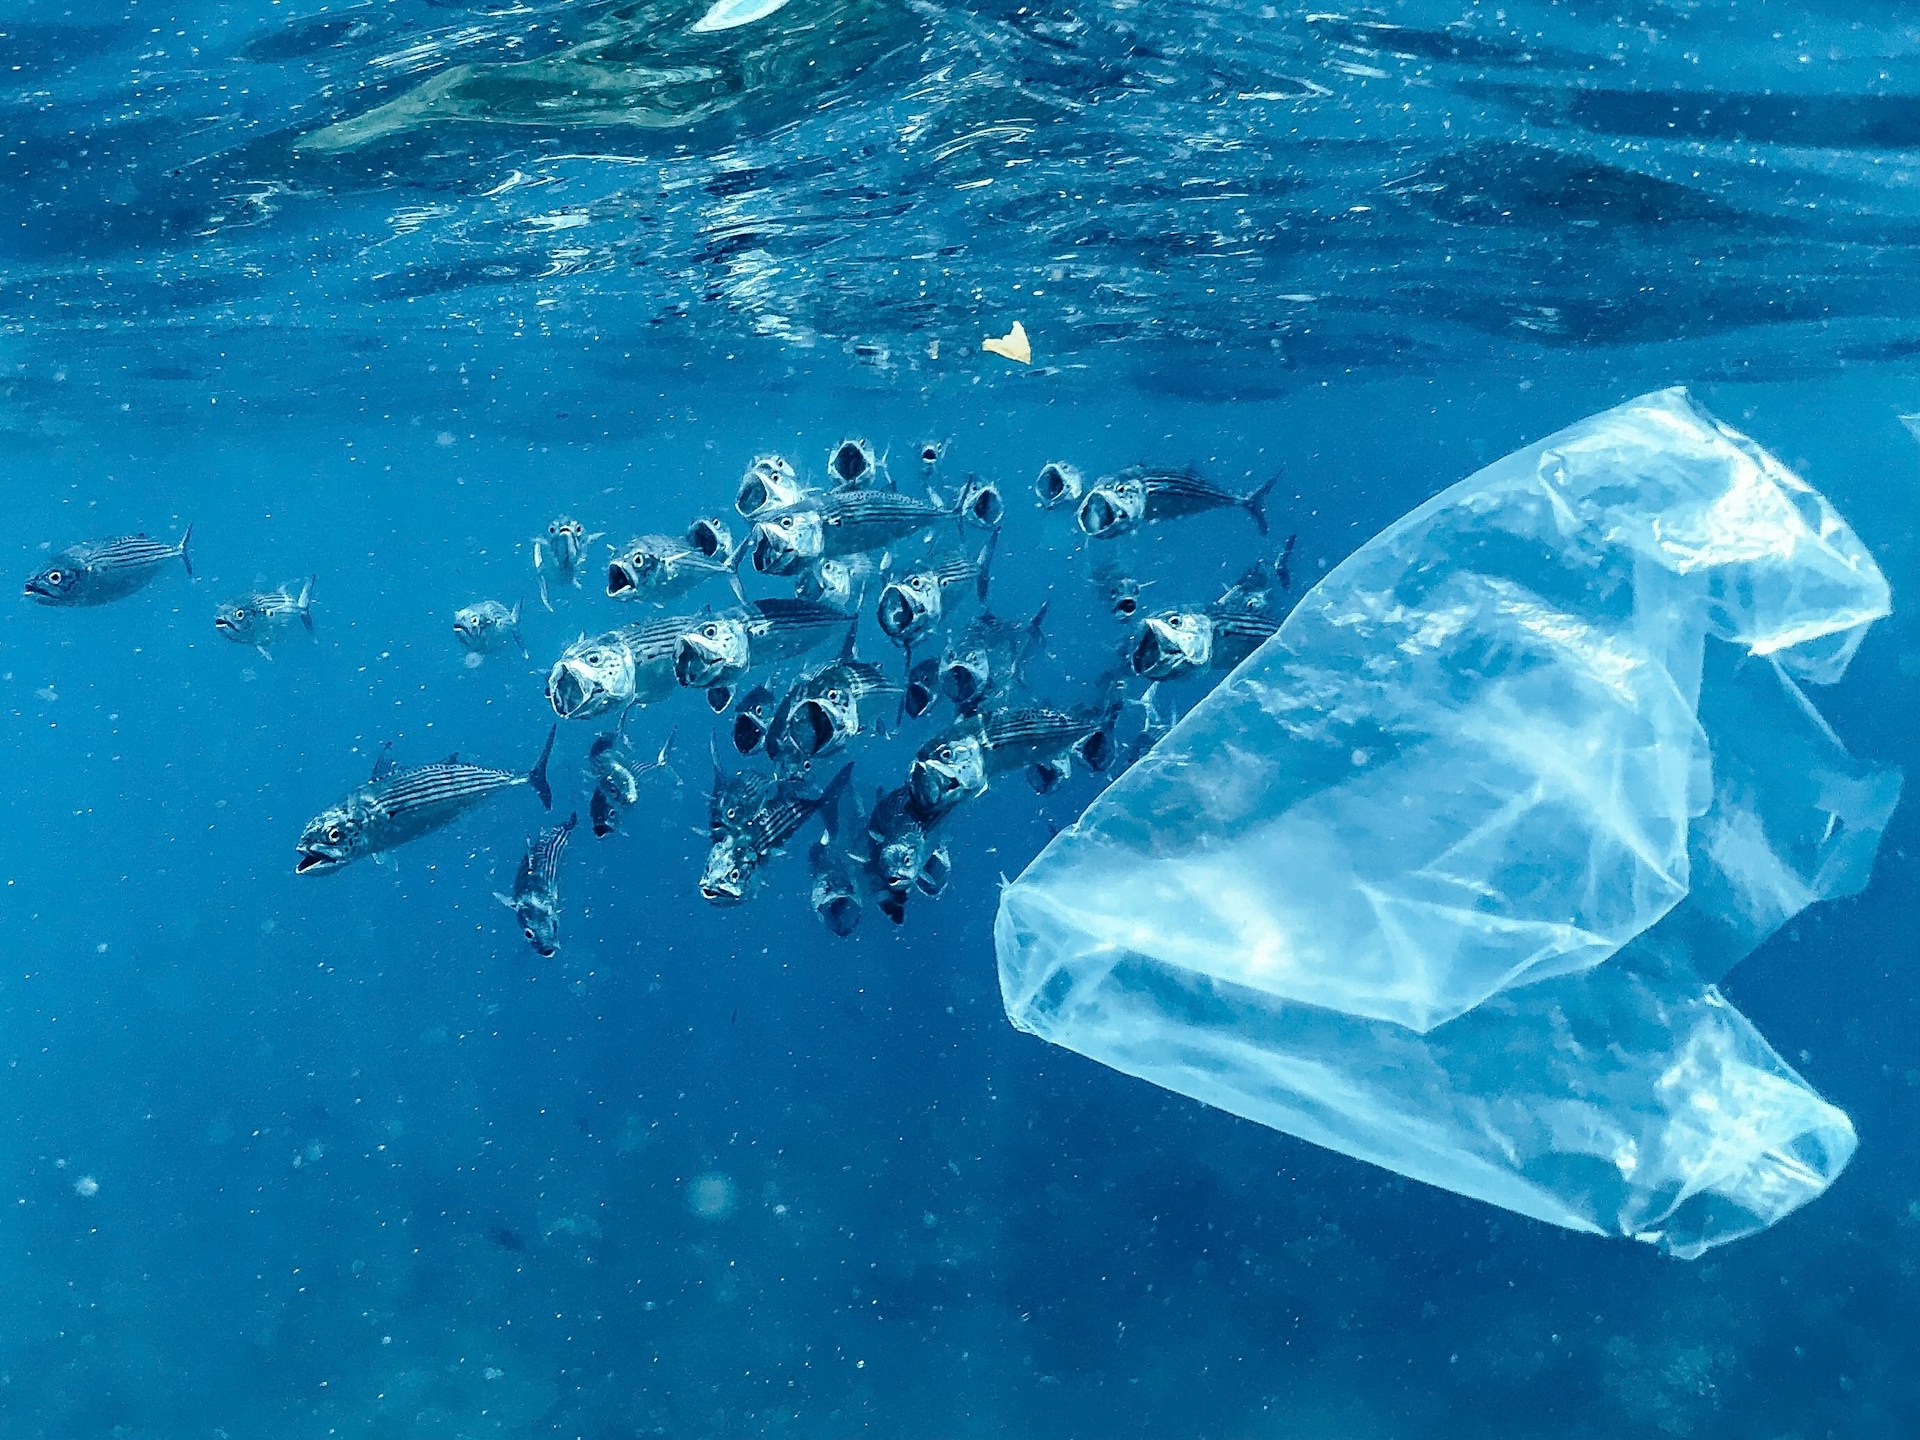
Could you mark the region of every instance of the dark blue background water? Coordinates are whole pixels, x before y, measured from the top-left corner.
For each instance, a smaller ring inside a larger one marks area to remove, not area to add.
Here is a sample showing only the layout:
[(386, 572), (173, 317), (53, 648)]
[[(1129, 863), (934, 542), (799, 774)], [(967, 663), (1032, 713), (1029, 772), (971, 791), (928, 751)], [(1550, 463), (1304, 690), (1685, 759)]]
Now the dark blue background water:
[[(426, 124), (357, 150), (300, 148), (464, 61), (501, 66), (610, 34), (673, 54), (693, 6), (389, 4), (286, 16), (0, 0), (0, 150), (13, 218), (0, 231), (0, 549), (21, 576), (53, 545), (125, 529), (194, 530), (199, 583), (170, 572), (126, 605), (69, 614), (17, 603), (0, 626), (0, 936), (0, 1440), (894, 1435), (1363, 1440), (1825, 1440), (1920, 1435), (1920, 993), (1913, 805), (1897, 814), (1868, 893), (1805, 915), (1731, 976), (1732, 998), (1861, 1131), (1861, 1153), (1829, 1195), (1772, 1231), (1689, 1264), (1513, 1219), (1216, 1114), (1015, 1034), (1001, 1017), (990, 939), (995, 891), (1091, 793), (1084, 778), (1045, 802), (1007, 786), (962, 815), (950, 894), (837, 944), (807, 915), (798, 857), (751, 907), (723, 914), (697, 898), (707, 716), (693, 697), (646, 712), (643, 740), (681, 725), (687, 785), (656, 785), (619, 837), (568, 851), (561, 957), (537, 962), (496, 903), (541, 812), (520, 792), (380, 867), (296, 881), (291, 844), (307, 817), (363, 779), (375, 750), (525, 766), (549, 723), (538, 680), (561, 643), (629, 614), (586, 592), (537, 609), (526, 541), (561, 509), (618, 538), (723, 506), (746, 459), (771, 446), (813, 465), (847, 432), (908, 449), (933, 436), (1016, 499), (994, 587), (1005, 614), (1051, 599), (1046, 694), (1082, 694), (1113, 643), (1063, 522), (1024, 503), (1041, 462), (1194, 461), (1234, 484), (1285, 471), (1274, 508), (1303, 585), (1405, 509), (1513, 447), (1643, 390), (1679, 381), (1796, 466), (1854, 523), (1895, 583), (1896, 607), (1823, 707), (1856, 754), (1917, 764), (1920, 449), (1895, 417), (1920, 408), (1912, 338), (1912, 26), (1892, 6), (1394, 6), (1343, 16), (1192, 0), (1149, 7), (792, 5), (883, 14), (880, 42), (847, 74), (812, 66), (834, 26), (728, 40), (722, 69), (752, 79), (723, 119), (657, 134), (582, 125)], [(219, 600), (318, 573), (317, 642), (290, 636), (270, 664), (213, 632)], [(1144, 555), (1168, 599), (1211, 598), (1255, 553), (1238, 519), (1187, 527)], [(478, 597), (525, 598), (532, 656), (463, 665), (450, 614)], [(553, 768), (562, 809), (584, 802), (586, 726), (564, 730)], [(1017, 315), (1035, 335), (1031, 372), (978, 354)]]
[[(753, 907), (719, 913), (696, 897), (705, 713), (695, 697), (644, 714), (643, 737), (682, 725), (691, 784), (659, 787), (625, 833), (568, 852), (563, 955), (539, 963), (493, 901), (540, 812), (522, 792), (380, 867), (296, 880), (290, 845), (305, 817), (362, 778), (375, 746), (524, 766), (548, 723), (537, 672), (564, 639), (623, 612), (587, 591), (526, 619), (535, 657), (466, 668), (449, 630), (455, 604), (528, 593), (525, 539), (559, 507), (614, 531), (712, 506), (759, 447), (821, 453), (844, 430), (952, 437), (952, 457), (1020, 484), (1056, 454), (1099, 468), (1142, 452), (1195, 458), (1229, 479), (1282, 465), (1305, 579), (1405, 507), (1503, 449), (1626, 395), (1645, 378), (1619, 363), (1555, 382), (1344, 384), (1280, 402), (1219, 406), (1049, 394), (1024, 375), (932, 395), (842, 387), (761, 395), (688, 373), (624, 401), (619, 425), (527, 425), (449, 387), (441, 409), (249, 420), (244, 376), (186, 424), (99, 415), (59, 440), (16, 445), (5, 479), (14, 569), (31, 568), (45, 539), (194, 520), (201, 583), (170, 573), (130, 603), (87, 613), (19, 608), (0, 633), (9, 784), (0, 923), (13, 941), (0, 992), (0, 1135), (8, 1202), (0, 1211), (0, 1433), (12, 1436), (838, 1434), (1240, 1436), (1910, 1436), (1920, 1421), (1911, 1317), (1920, 1298), (1911, 809), (1897, 821), (1868, 894), (1808, 915), (1735, 974), (1732, 995), (1861, 1129), (1862, 1153), (1831, 1195), (1769, 1233), (1691, 1264), (1538, 1226), (1385, 1175), (1192, 1105), (1015, 1034), (1000, 1017), (989, 932), (998, 874), (1014, 872), (1089, 792), (997, 791), (960, 821), (960, 875), (947, 898), (837, 944), (807, 916), (797, 858)], [(1817, 386), (1710, 388), (1704, 398), (1802, 467), (1867, 537), (1904, 591), (1913, 576), (1913, 443), (1894, 417), (1920, 383), (1864, 373)], [(1066, 689), (1104, 654), (1062, 526), (1018, 503), (1000, 576), (1011, 612), (1053, 588), (1060, 610), (1048, 683)], [(1900, 616), (1874, 634), (1829, 712), (1859, 753), (1913, 758), (1914, 629)], [(292, 637), (271, 665), (214, 634), (210, 610), (229, 589), (319, 573), (318, 643)], [(1252, 542), (1243, 527), (1187, 530), (1204, 571), (1238, 569)], [(582, 801), (585, 728), (565, 730), (553, 765), (562, 809)]]

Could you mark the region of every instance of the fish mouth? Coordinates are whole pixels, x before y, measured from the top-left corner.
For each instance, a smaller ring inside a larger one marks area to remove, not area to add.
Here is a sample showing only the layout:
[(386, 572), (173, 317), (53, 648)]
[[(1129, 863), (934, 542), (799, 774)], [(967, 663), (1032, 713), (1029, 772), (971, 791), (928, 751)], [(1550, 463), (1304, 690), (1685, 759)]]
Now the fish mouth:
[(630, 595), (638, 589), (638, 580), (624, 562), (616, 561), (609, 564), (606, 592), (610, 598), (619, 598)]
[(759, 573), (773, 575), (785, 574), (797, 567), (800, 557), (793, 547), (777, 539), (762, 528), (753, 544), (752, 555), (753, 568)]
[(727, 671), (727, 667), (724, 657), (717, 654), (696, 637), (684, 636), (675, 644), (674, 669), (677, 682), (683, 687), (698, 688), (715, 685)]
[(553, 958), (557, 952), (558, 946), (539, 941), (529, 942), (536, 954), (545, 959)]
[(806, 758), (816, 758), (838, 739), (839, 731), (826, 706), (814, 700), (809, 700), (796, 707), (788, 725), (796, 748)]
[(732, 728), (732, 741), (737, 751), (743, 755), (751, 754), (761, 746), (767, 733), (768, 726), (758, 715), (743, 713), (735, 716)]
[(30, 580), (24, 585), (23, 597), (50, 604), (58, 598), (56, 592), (46, 586), (44, 582), (36, 580)]
[(915, 800), (928, 811), (942, 808), (947, 800), (961, 789), (958, 778), (934, 761), (915, 761), (909, 772), (908, 783)]
[(1065, 471), (1059, 464), (1049, 463), (1041, 471), (1036, 481), (1035, 490), (1042, 504), (1049, 507), (1056, 506), (1075, 498), (1075, 489)]
[(919, 868), (915, 883), (924, 895), (935, 898), (944, 892), (951, 875), (951, 861), (944, 844), (941, 848), (928, 855), (925, 862)]
[(1088, 493), (1082, 501), (1077, 514), (1079, 528), (1090, 537), (1099, 537), (1112, 531), (1120, 523), (1120, 512), (1110, 499), (1100, 491), (1096, 490)]
[(735, 508), (743, 517), (750, 518), (769, 508), (773, 503), (773, 497), (767, 484), (758, 474), (750, 474), (741, 480), (736, 497)]
[(898, 585), (890, 584), (884, 588), (878, 601), (876, 618), (884, 633), (896, 639), (908, 631), (919, 617), (917, 608)]
[(1004, 518), (1005, 506), (997, 486), (989, 484), (982, 487), (970, 497), (967, 507), (968, 516), (978, 524), (987, 528), (997, 527)]
[(856, 442), (848, 441), (842, 443), (836, 450), (831, 463), (831, 468), (838, 479), (844, 484), (854, 484), (867, 475), (873, 467), (862, 448)]
[(943, 666), (941, 673), (941, 689), (956, 705), (966, 706), (981, 698), (986, 686), (984, 667), (976, 667), (967, 663), (955, 661)]
[(902, 706), (906, 714), (912, 718), (921, 718), (931, 709), (937, 696), (933, 688), (921, 680), (909, 680), (903, 693)]
[(562, 662), (550, 673), (547, 684), (547, 696), (551, 707), (562, 719), (571, 718), (584, 713), (600, 691), (598, 684), (582, 677), (574, 669)]
[(859, 924), (861, 909), (859, 902), (850, 896), (836, 896), (816, 907), (816, 912), (831, 933), (838, 937), (845, 937), (851, 934)]
[(1077, 752), (1090, 769), (1097, 773), (1105, 773), (1112, 761), (1116, 752), (1113, 739), (1106, 729), (1093, 732), (1084, 738), (1076, 748)]
[(745, 896), (740, 888), (703, 881), (699, 887), (702, 897), (712, 904), (723, 906), (729, 906), (741, 904)]
[(344, 858), (317, 850), (303, 848), (298, 852), (299, 856), (295, 868), (296, 875), (324, 873), (340, 868), (347, 862)]
[(1135, 674), (1142, 677), (1150, 677), (1168, 661), (1168, 647), (1157, 621), (1148, 620), (1143, 627), (1140, 635), (1131, 652), (1130, 665)]
[(702, 519), (694, 521), (687, 533), (688, 543), (706, 558), (713, 559), (732, 548), (731, 537), (725, 528), (717, 521)]

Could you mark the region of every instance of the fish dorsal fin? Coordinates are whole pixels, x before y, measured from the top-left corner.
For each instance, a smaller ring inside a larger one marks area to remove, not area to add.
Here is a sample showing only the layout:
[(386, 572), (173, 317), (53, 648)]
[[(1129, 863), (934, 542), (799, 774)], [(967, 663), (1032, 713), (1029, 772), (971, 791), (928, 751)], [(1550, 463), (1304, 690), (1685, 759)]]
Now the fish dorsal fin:
[(859, 620), (859, 613), (857, 610), (849, 623), (839, 656), (840, 660), (850, 663), (854, 658), (856, 649)]
[(370, 777), (370, 783), (378, 783), (393, 772), (395, 765), (392, 755), (392, 743), (387, 741), (382, 747), (374, 762)]
[(446, 756), (442, 763), (449, 765), (456, 765), (460, 763), (460, 752), (456, 751)]

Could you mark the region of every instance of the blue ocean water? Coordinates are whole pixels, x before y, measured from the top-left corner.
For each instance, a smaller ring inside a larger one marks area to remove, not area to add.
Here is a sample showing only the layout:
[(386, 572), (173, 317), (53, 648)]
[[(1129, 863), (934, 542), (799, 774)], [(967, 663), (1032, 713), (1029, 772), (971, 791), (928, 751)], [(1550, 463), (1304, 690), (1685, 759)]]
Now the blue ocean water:
[[(497, 904), (542, 811), (522, 790), (378, 866), (296, 878), (292, 845), (307, 818), (364, 779), (377, 751), (525, 768), (551, 723), (541, 679), (562, 644), (631, 615), (587, 586), (538, 605), (529, 542), (561, 510), (616, 539), (724, 508), (747, 461), (771, 448), (813, 469), (844, 434), (1000, 480), (1011, 502), (992, 598), (1010, 616), (1050, 603), (1037, 692), (1085, 699), (1116, 643), (1069, 520), (1029, 504), (1040, 464), (1192, 463), (1234, 488), (1282, 475), (1271, 506), (1300, 590), (1392, 518), (1507, 450), (1653, 386), (1681, 382), (1821, 488), (1877, 554), (1897, 606), (1821, 706), (1854, 752), (1914, 768), (1920, 648), (1911, 324), (1912, 25), (1890, 6), (1394, 6), (1342, 15), (1246, 5), (961, 7), (799, 0), (762, 22), (699, 40), (699, 5), (400, 4), (261, 11), (0, 4), (0, 132), (18, 223), (0, 230), (0, 488), (18, 577), (76, 538), (193, 526), (195, 569), (93, 611), (17, 606), (0, 632), (0, 737), (11, 760), (1, 861), (0, 1437), (1003, 1436), (1898, 1440), (1920, 1433), (1920, 1075), (1913, 806), (1897, 812), (1867, 892), (1808, 912), (1732, 974), (1727, 992), (1860, 1130), (1861, 1152), (1831, 1193), (1771, 1231), (1688, 1263), (1508, 1217), (1210, 1111), (1014, 1033), (1001, 1012), (990, 936), (997, 891), (1095, 791), (1085, 775), (1045, 798), (1002, 784), (958, 817), (948, 893), (837, 941), (808, 914), (804, 858), (780, 859), (751, 905), (719, 911), (698, 896), (712, 717), (692, 694), (635, 715), (643, 749), (680, 727), (682, 785), (652, 780), (618, 835), (566, 852), (560, 955), (540, 961)], [(1239, 516), (1171, 529), (1135, 557), (1161, 592), (1211, 596), (1265, 549)], [(292, 633), (265, 660), (213, 630), (221, 599), (316, 574), (315, 639)], [(527, 647), (466, 665), (451, 612), (481, 597), (523, 601)], [(558, 813), (585, 806), (587, 723), (563, 727), (552, 766)], [(891, 783), (919, 730), (861, 757), (861, 787)], [(1030, 368), (979, 351), (1018, 318), (1034, 338)]]

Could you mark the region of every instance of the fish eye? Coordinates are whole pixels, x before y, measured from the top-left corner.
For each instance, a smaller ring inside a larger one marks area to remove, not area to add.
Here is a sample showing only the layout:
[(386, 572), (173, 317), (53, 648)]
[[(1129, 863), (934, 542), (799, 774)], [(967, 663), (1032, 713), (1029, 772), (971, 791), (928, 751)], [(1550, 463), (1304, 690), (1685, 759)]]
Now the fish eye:
[(728, 873), (728, 878), (730, 882), (738, 883), (740, 876), (740, 871), (737, 869), (730, 869)]
[(795, 522), (793, 516), (786, 516), (781, 519), (780, 524), (783, 529), (791, 530)]
[(828, 690), (828, 698), (830, 702), (837, 703), (842, 699), (842, 692), (836, 688)]
[(585, 657), (588, 664), (597, 666), (603, 663), (604, 657), (601, 652), (595, 651), (590, 653)]
[(524, 928), (523, 933), (525, 937), (528, 941), (536, 941), (536, 936), (535, 932), (531, 926)]
[(703, 634), (708, 638), (715, 638), (717, 633), (717, 628), (712, 624), (703, 627)]
[(342, 838), (342, 831), (340, 827), (336, 825), (328, 828), (326, 836), (330, 843), (339, 843)]
[(63, 573), (58, 568), (48, 571), (47, 578), (50, 583), (57, 585), (61, 583), (63, 579)]

